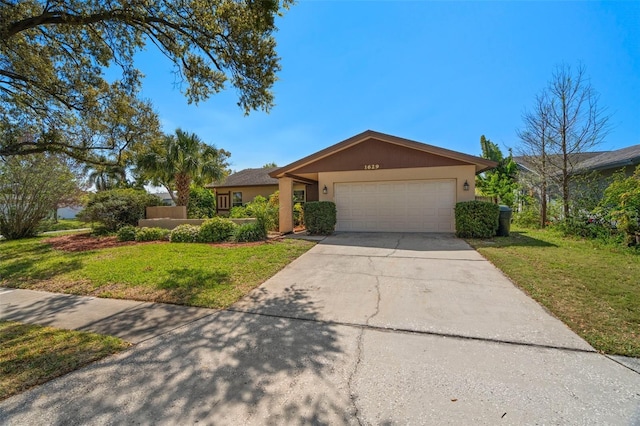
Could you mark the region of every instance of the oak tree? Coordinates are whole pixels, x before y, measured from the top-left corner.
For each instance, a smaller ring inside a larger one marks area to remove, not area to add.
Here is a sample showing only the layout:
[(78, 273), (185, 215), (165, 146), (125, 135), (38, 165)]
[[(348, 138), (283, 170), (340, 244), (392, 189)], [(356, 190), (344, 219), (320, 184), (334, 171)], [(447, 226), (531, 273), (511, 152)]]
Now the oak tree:
[(93, 153), (117, 155), (135, 143), (156, 138), (159, 126), (157, 118), (149, 102), (139, 97), (142, 76), (134, 62), (135, 54), (149, 46), (156, 48), (174, 64), (177, 81), (189, 102), (199, 102), (231, 85), (237, 90), (239, 106), (247, 113), (255, 109), (269, 110), (273, 104), (272, 87), (280, 67), (275, 48), (275, 17), (291, 4), (293, 0), (158, 0), (0, 0), (0, 121), (13, 126), (33, 126), (39, 130), (12, 140), (0, 139), (0, 156), (56, 151), (84, 160), (99, 161)]

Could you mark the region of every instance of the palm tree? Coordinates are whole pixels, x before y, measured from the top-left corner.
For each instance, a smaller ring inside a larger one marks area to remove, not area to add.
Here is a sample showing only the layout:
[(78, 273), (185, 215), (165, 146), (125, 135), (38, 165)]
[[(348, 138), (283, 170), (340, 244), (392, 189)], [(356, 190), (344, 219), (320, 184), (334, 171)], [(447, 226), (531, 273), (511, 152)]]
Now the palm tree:
[[(177, 206), (187, 206), (189, 199), (189, 191), (191, 183), (202, 184), (222, 179), (226, 174), (228, 165), (226, 160), (231, 153), (206, 144), (194, 133), (187, 133), (178, 128), (174, 135), (166, 135), (160, 145), (140, 155), (138, 159), (138, 168), (144, 174), (155, 184), (162, 184), (169, 192)], [(173, 193), (174, 188), (177, 192), (177, 198)]]
[(100, 156), (97, 163), (87, 165), (84, 170), (87, 175), (88, 184), (95, 186), (97, 191), (102, 191), (112, 189), (127, 181), (125, 167), (119, 164), (110, 163), (108, 159), (104, 156)]

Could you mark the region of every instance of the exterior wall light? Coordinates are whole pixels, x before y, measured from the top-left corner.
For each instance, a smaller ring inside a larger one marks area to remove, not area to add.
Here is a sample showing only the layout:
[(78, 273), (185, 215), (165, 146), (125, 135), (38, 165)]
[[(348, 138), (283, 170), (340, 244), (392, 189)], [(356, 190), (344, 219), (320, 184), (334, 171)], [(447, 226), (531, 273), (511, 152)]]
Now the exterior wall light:
[(463, 185), (463, 189), (464, 191), (468, 191), (470, 187), (470, 186), (467, 180), (466, 179)]
[(328, 189), (326, 185), (325, 184), (322, 191), (324, 195), (325, 193), (325, 195), (328, 194)]

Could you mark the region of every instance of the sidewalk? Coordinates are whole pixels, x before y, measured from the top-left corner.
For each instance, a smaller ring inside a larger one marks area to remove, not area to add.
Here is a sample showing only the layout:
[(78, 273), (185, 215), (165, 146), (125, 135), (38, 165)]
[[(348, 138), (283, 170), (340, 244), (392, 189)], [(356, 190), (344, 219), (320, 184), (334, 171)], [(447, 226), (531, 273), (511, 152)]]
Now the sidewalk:
[(138, 343), (165, 333), (217, 312), (217, 310), (175, 305), (124, 300), (96, 298), (28, 290), (14, 289), (0, 287), (0, 320), (4, 320), (43, 325), (59, 328), (87, 331), (116, 336), (132, 343)]

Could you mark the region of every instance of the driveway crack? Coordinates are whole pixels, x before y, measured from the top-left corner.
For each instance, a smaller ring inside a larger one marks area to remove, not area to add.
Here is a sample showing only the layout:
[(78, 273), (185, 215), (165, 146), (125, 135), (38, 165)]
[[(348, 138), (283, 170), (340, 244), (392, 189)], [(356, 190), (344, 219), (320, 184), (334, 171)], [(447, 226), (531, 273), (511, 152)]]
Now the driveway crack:
[(353, 388), (353, 384), (363, 358), (363, 338), (365, 330), (370, 324), (371, 319), (378, 315), (380, 311), (381, 292), (380, 289), (380, 276), (381, 272), (377, 271), (374, 264), (373, 259), (368, 257), (371, 270), (376, 274), (372, 274), (371, 276), (375, 277), (376, 282), (375, 286), (376, 294), (376, 305), (375, 310), (372, 314), (368, 316), (365, 322), (365, 326), (361, 328), (357, 341), (356, 360), (354, 368), (348, 380), (348, 387), (350, 400), (354, 410), (354, 416), (360, 425), (364, 424), (360, 417), (360, 411), (357, 404), (357, 394)]
[(401, 234), (399, 238), (397, 239), (396, 244), (392, 251), (384, 257), (389, 257), (395, 254), (399, 247), (402, 240), (403, 238), (404, 240), (404, 234)]
[(361, 327), (357, 340), (356, 360), (354, 369), (350, 375), (348, 381), (348, 386), (349, 396), (354, 412), (354, 416), (357, 421), (359, 425), (363, 426), (363, 422), (360, 416), (360, 411), (358, 407), (357, 401), (358, 397), (353, 387), (353, 383), (357, 374), (360, 365), (362, 360), (363, 346), (363, 337), (365, 329), (364, 327)]

